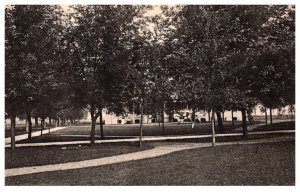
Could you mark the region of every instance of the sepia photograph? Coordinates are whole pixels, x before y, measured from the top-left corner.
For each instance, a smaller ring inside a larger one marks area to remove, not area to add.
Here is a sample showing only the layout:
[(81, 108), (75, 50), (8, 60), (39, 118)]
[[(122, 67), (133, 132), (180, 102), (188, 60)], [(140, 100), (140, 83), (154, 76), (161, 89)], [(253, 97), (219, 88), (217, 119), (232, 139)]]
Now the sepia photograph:
[(295, 20), (296, 4), (290, 4), (196, 4), (145, 4), (4, 4), (4, 78), (5, 142), (3, 154), (4, 164), (4, 186), (10, 186), (292, 186), (296, 186), (295, 151)]

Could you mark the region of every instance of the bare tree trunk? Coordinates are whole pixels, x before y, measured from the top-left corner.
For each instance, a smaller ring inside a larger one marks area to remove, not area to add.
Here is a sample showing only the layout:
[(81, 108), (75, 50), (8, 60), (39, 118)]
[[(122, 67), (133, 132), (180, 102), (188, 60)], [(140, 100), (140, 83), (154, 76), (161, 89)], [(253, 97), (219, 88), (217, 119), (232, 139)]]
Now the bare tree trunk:
[(95, 127), (96, 121), (95, 114), (95, 110), (93, 105), (91, 105), (91, 112), (90, 110), (91, 114), (92, 123), (91, 130), (91, 139), (90, 137), (91, 141), (91, 145), (95, 144)]
[(91, 132), (91, 144), (93, 145), (95, 142), (95, 125), (96, 121), (95, 123), (95, 117), (92, 117), (92, 121)]
[(49, 117), (48, 132), (50, 135), (51, 122), (51, 118)]
[(211, 121), (212, 133), (212, 146), (215, 147), (215, 122), (214, 124), (215, 121), (214, 110), (212, 110), (212, 117)]
[(139, 132), (140, 130), (139, 141), (139, 147), (142, 147), (142, 138), (143, 134), (142, 130), (143, 120), (143, 106), (141, 106), (141, 118)]
[(164, 121), (164, 114), (165, 102), (162, 107), (161, 115), (162, 123), (162, 133), (164, 136), (165, 132)]
[(272, 125), (272, 107), (270, 107), (270, 125)]
[(174, 114), (173, 110), (169, 110), (169, 115), (168, 113), (169, 117), (167, 118), (169, 118), (169, 122), (173, 122)]
[(29, 132), (28, 128), (29, 129), (27, 117), (25, 119), (25, 128), (27, 134)]
[(268, 123), (267, 122), (268, 118), (267, 117), (267, 107), (265, 107), (265, 124), (267, 128)]
[(240, 110), (242, 111), (242, 122), (243, 132), (243, 136), (246, 137), (248, 136), (247, 126), (246, 117), (246, 110), (244, 109)]
[(104, 139), (104, 135), (103, 122), (102, 109), (103, 108), (99, 109), (100, 124), (100, 138), (103, 139)]
[(252, 110), (250, 109), (248, 110), (246, 110), (248, 119), (248, 120), (252, 125), (253, 121)]
[(222, 113), (218, 111), (216, 112), (218, 124), (218, 129), (220, 132), (224, 132), (222, 119), (221, 114)]
[(28, 140), (31, 140), (32, 136), (32, 127), (31, 116), (31, 112), (27, 112), (26, 114), (26, 118), (28, 123)]
[(43, 136), (43, 131), (45, 122), (45, 118), (42, 118), (41, 121), (41, 136)]
[(16, 120), (16, 116), (14, 115), (13, 114), (10, 118), (11, 122), (11, 149), (14, 150), (15, 148), (15, 128), (16, 122), (15, 124)]
[(211, 121), (210, 110), (208, 110), (208, 121), (210, 122)]
[(35, 120), (35, 129), (37, 129), (38, 125), (38, 117), (36, 115)]
[(295, 120), (295, 110), (293, 105), (291, 103), (290, 107), (292, 115), (291, 116), (293, 123)]
[(224, 110), (223, 112), (222, 110), (222, 119), (224, 123), (225, 121)]
[(233, 110), (231, 110), (231, 114), (232, 124), (233, 130), (235, 127), (234, 120), (233, 117), (234, 119)]
[(214, 130), (216, 127), (215, 115), (215, 111), (214, 113), (214, 117), (213, 119), (211, 115), (211, 120), (214, 124)]
[(191, 118), (193, 119), (190, 119), (194, 122), (195, 121), (196, 111), (194, 107), (192, 109), (192, 114)]

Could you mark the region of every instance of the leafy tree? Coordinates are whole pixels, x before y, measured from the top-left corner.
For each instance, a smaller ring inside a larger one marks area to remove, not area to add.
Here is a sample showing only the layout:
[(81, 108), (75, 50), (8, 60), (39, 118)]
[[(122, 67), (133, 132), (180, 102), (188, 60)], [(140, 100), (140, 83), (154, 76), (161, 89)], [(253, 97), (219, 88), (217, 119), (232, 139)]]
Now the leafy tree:
[[(98, 117), (102, 115), (102, 109), (106, 107), (113, 109), (116, 103), (120, 102), (120, 93), (122, 90), (122, 82), (125, 78), (124, 70), (128, 61), (127, 53), (130, 45), (127, 41), (132, 38), (132, 31), (135, 27), (133, 23), (134, 18), (140, 14), (140, 10), (139, 6), (104, 6), (96, 5), (82, 6), (78, 5), (73, 7), (75, 11), (71, 16), (75, 19), (75, 23), (70, 27), (70, 31), (67, 35), (67, 49), (70, 54), (68, 58), (70, 66), (68, 73), (70, 76), (70, 83), (74, 91), (76, 100), (84, 107), (89, 107), (92, 119), (91, 136), (91, 143), (95, 143), (95, 124)], [(103, 131), (102, 121), (100, 121), (101, 138), (104, 138)]]
[(21, 101), (22, 105), (21, 104), (22, 109), (26, 114), (29, 127), (28, 138), (31, 139), (32, 126), (31, 119), (32, 112), (39, 102), (39, 100), (44, 99), (42, 94), (43, 90), (42, 90), (46, 80), (48, 83), (55, 83), (53, 73), (52, 67), (55, 62), (56, 56), (55, 46), (59, 36), (59, 22), (60, 16), (58, 6), (51, 5), (47, 6), (29, 5), (16, 5), (6, 9), (9, 10), (10, 17), (7, 18), (12, 26), (11, 29), (6, 32), (10, 34), (11, 39), (6, 47), (10, 49), (7, 53), (16, 63), (15, 65), (8, 66), (12, 62), (7, 62), (7, 69), (11, 66), (15, 72), (11, 75), (16, 75), (19, 77), (13, 81), (19, 85), (13, 87), (20, 93), (19, 97)]

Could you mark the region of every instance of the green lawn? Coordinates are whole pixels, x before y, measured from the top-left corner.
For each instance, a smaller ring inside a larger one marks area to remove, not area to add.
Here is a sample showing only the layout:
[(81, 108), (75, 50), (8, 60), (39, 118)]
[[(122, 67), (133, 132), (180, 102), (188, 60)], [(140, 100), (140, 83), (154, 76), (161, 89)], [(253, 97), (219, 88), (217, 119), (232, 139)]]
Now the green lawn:
[(5, 148), (5, 167), (6, 169), (19, 167), (32, 166), (52, 164), (70, 162), (92, 159), (111, 156), (140, 151), (145, 150), (152, 148), (151, 146), (145, 144), (142, 148), (138, 148), (137, 143), (123, 143), (121, 144), (97, 144), (93, 146), (85, 145), (54, 146), (40, 147), (25, 147), (17, 148), (13, 151), (9, 148)]
[(266, 127), (265, 125), (258, 127), (252, 130), (255, 131), (263, 131), (280, 130), (294, 130), (295, 128), (295, 121), (290, 121), (286, 122), (282, 122), (274, 123), (272, 125), (268, 124)]
[[(49, 142), (72, 141), (86, 141), (90, 140), (90, 126), (71, 126), (64, 129), (47, 134), (43, 135), (43, 137), (33, 137), (31, 141), (25, 140), (19, 141), (16, 143), (32, 143)], [(183, 124), (165, 123), (165, 135), (200, 135), (211, 134), (211, 123), (196, 123), (194, 129), (192, 129), (191, 124)], [(139, 135), (139, 126), (136, 124), (132, 124), (128, 125), (104, 125), (104, 135), (107, 136), (105, 139), (115, 139), (130, 138), (135, 137)], [(280, 130), (295, 129), (295, 122), (282, 122), (278, 123), (274, 123), (272, 126), (268, 125), (267, 127), (263, 126), (257, 127), (252, 131), (259, 131)], [(143, 136), (162, 136), (162, 128), (157, 124), (145, 124), (143, 130)], [(227, 131), (225, 133), (242, 132), (241, 130), (233, 130), (230, 122), (225, 122), (224, 126)], [(98, 125), (96, 128), (96, 139), (100, 139), (98, 138), (100, 129)]]
[[(15, 133), (16, 137), (17, 135), (28, 134), (26, 131), (26, 130), (25, 126), (19, 126), (15, 128)], [(5, 138), (11, 137), (11, 131), (10, 127), (5, 127)], [(32, 127), (32, 132), (40, 131), (40, 130), (39, 126), (38, 128)], [(44, 129), (48, 130), (48, 126), (47, 128)], [(54, 126), (50, 127), (53, 128), (54, 128)]]
[[(65, 141), (76, 141), (89, 140), (89, 137), (85, 137), (91, 134), (90, 133), (91, 127), (89, 126), (71, 126), (64, 129), (53, 132), (49, 135), (48, 134), (41, 137), (35, 137), (29, 142), (46, 142)], [(187, 124), (165, 123), (165, 135), (196, 135), (211, 134), (211, 123), (196, 123), (193, 130), (191, 123)], [(139, 136), (139, 124), (132, 124), (128, 125), (104, 125), (104, 136), (111, 136), (105, 139), (111, 139), (116, 136), (120, 137), (127, 138), (134, 136)], [(162, 127), (157, 124), (145, 124), (143, 127), (143, 136), (159, 136), (163, 135), (162, 132)], [(232, 129), (230, 122), (224, 122), (224, 129), (228, 130)], [(96, 134), (99, 135), (100, 133), (100, 127), (96, 125)], [(16, 143), (26, 143), (30, 141), (27, 140), (23, 140)], [(64, 136), (66, 135), (72, 135), (70, 136)], [(80, 136), (84, 134), (86, 136)]]
[[(19, 135), (26, 134), (25, 126), (21, 127), (16, 127), (15, 130), (15, 135)], [(10, 127), (5, 127), (5, 138), (10, 137), (11, 137), (11, 132)]]
[(212, 148), (203, 148), (187, 150), (173, 153), (160, 157), (96, 167), (71, 170), (32, 174), (5, 178), (5, 185), (295, 185), (295, 142), (282, 142), (278, 143), (243, 145), (219, 146)]

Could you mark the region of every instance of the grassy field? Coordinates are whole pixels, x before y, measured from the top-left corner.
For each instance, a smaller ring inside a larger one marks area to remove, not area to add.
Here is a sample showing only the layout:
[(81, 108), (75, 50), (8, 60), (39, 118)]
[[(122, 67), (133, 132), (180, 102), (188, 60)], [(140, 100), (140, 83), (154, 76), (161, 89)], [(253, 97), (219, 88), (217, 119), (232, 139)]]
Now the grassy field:
[[(126, 142), (106, 144), (97, 144), (91, 148), (88, 144), (82, 145), (46, 146), (47, 147), (28, 147), (16, 148), (13, 153), (10, 148), (5, 148), (5, 168), (12, 168), (28, 166), (44, 165), (49, 164), (61, 163), (77, 161), (97, 158), (116, 155), (139, 151), (152, 148), (156, 146), (184, 143), (209, 143), (212, 141), (211, 138), (201, 138), (197, 139), (182, 139), (178, 140), (152, 141), (144, 141), (141, 150), (138, 146), (138, 142)], [(216, 143), (241, 141), (250, 140), (267, 139), (271, 138), (284, 137), (295, 138), (295, 133), (275, 133), (274, 134), (262, 135), (249, 135), (246, 139), (241, 136), (221, 137), (216, 137)]]
[[(25, 126), (19, 126), (15, 128), (15, 133), (16, 137), (18, 135), (27, 134)], [(11, 137), (11, 132), (10, 128), (6, 127), (5, 130), (5, 138)], [(38, 131), (40, 131), (40, 128), (34, 128), (33, 126), (32, 130), (33, 132)], [(48, 127), (46, 128), (43, 130), (48, 129)], [(50, 127), (53, 128), (54, 128), (54, 126)]]
[[(173, 135), (196, 135), (211, 134), (211, 123), (196, 123), (193, 129), (191, 124), (187, 124), (165, 123), (165, 134), (162, 134), (162, 128), (157, 124), (145, 124), (143, 127), (143, 136), (150, 136)], [(76, 141), (89, 140), (90, 131), (91, 127), (89, 126), (71, 126), (64, 129), (53, 132), (42, 137), (38, 137), (32, 138), (31, 142), (35, 143), (36, 142), (44, 142), (67, 141)], [(135, 124), (124, 125), (104, 125), (104, 135), (109, 137), (105, 139), (124, 138), (129, 138), (133, 136), (139, 136), (139, 126), (140, 125)], [(227, 130), (232, 130), (231, 123), (225, 122), (223, 127)], [(96, 125), (96, 130), (97, 138), (100, 134), (100, 127)], [(17, 143), (25, 143), (30, 142), (27, 140), (22, 140)]]
[[(15, 130), (15, 135), (19, 135), (26, 134), (25, 126), (23, 127), (16, 127)], [(5, 130), (5, 138), (12, 136), (11, 135), (11, 133), (10, 128), (6, 127)]]
[(71, 170), (32, 174), (5, 178), (5, 185), (295, 185), (295, 142), (282, 142), (278, 143), (243, 145), (219, 146), (212, 148), (203, 148), (187, 150), (173, 153), (160, 157), (96, 167)]
[(264, 125), (256, 128), (252, 130), (255, 131), (262, 131), (279, 130), (291, 130), (295, 129), (295, 121), (290, 121), (288, 122), (281, 122), (275, 123), (271, 125), (268, 124), (267, 126)]
[(97, 144), (93, 147), (86, 145), (80, 145), (58, 146), (36, 147), (27, 147), (17, 148), (12, 152), (10, 148), (5, 148), (5, 169), (14, 168), (28, 166), (32, 166), (52, 164), (70, 162), (92, 159), (111, 156), (140, 151), (145, 150), (152, 148), (151, 146), (145, 145), (141, 148), (138, 147), (136, 143), (124, 143), (120, 144)]
[[(41, 137), (34, 137), (31, 141), (25, 140), (19, 141), (16, 143), (33, 143), (48, 142), (71, 141), (86, 141), (90, 140), (90, 126), (71, 126), (64, 129), (50, 133), (51, 134), (46, 134)], [(197, 123), (193, 129), (192, 128), (191, 124), (182, 124), (166, 123), (165, 126), (165, 135), (202, 135), (211, 134), (211, 123)], [(130, 138), (134, 137), (139, 136), (139, 126), (136, 124), (132, 124), (128, 125), (104, 125), (104, 131), (105, 139), (115, 139)], [(272, 126), (268, 125), (267, 127), (263, 126), (257, 127), (253, 131), (279, 130), (295, 129), (295, 122), (286, 122), (274, 123)], [(145, 124), (143, 130), (143, 136), (159, 136), (163, 135), (161, 126), (153, 124)], [(231, 126), (231, 122), (227, 122), (223, 124), (226, 130), (226, 133), (241, 132), (241, 130), (234, 130)], [(98, 125), (96, 128), (96, 139), (100, 139), (99, 135), (100, 129)], [(237, 127), (241, 125), (239, 124)]]

